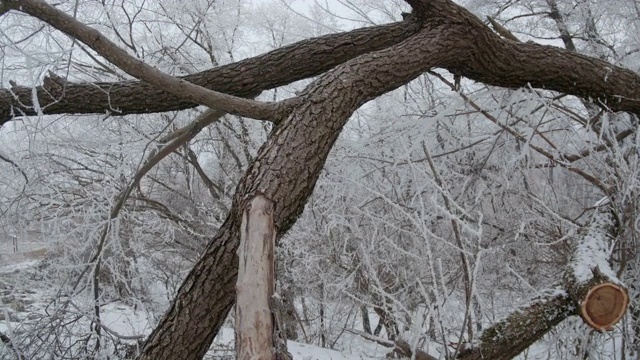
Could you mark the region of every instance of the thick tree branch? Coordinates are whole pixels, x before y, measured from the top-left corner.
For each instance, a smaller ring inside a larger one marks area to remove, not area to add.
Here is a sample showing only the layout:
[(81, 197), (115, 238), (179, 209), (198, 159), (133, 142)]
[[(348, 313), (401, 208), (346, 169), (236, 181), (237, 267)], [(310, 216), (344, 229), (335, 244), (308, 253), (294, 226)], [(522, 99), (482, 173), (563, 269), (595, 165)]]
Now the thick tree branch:
[(20, 11), (40, 19), (68, 35), (83, 42), (99, 54), (132, 76), (164, 89), (174, 95), (190, 101), (232, 114), (263, 120), (268, 120), (276, 118), (279, 103), (265, 103), (217, 92), (189, 82), (183, 79), (176, 78), (152, 67), (137, 59), (121, 49), (98, 31), (81, 23), (73, 17), (58, 10), (41, 0), (3, 0), (4, 4), (14, 10)]
[[(318, 175), (335, 140), (351, 114), (363, 103), (405, 83), (433, 67), (443, 67), (458, 70), (509, 86), (525, 85), (531, 76), (543, 71), (535, 64), (534, 69), (526, 68), (519, 73), (504, 73), (500, 70), (520, 66), (506, 63), (510, 57), (519, 57), (512, 52), (524, 50), (513, 46), (521, 46), (501, 39), (463, 8), (444, 0), (432, 1), (437, 6), (448, 5), (450, 10), (422, 17), (423, 27), (419, 33), (392, 47), (355, 58), (337, 67), (316, 80), (299, 96), (303, 100), (286, 119), (276, 127), (239, 184), (229, 216), (181, 287), (166, 316), (147, 340), (142, 359), (198, 359), (205, 353), (232, 305), (238, 264), (235, 253), (238, 247), (241, 206), (245, 198), (257, 193), (263, 193), (276, 203), (274, 218), (279, 234), (283, 234), (295, 223), (315, 185)], [(527, 45), (526, 51), (548, 51), (550, 56), (560, 55), (588, 63), (591, 59), (570, 54), (554, 48)], [(551, 301), (561, 301), (551, 311), (557, 311), (557, 321), (564, 318), (564, 300), (555, 298)], [(551, 62), (552, 69), (571, 72), (571, 66)], [(553, 86), (571, 88), (570, 83), (566, 79)], [(558, 322), (542, 325), (541, 335)], [(616, 69), (626, 75), (635, 76), (631, 71)], [(497, 68), (492, 67), (494, 62), (498, 62)]]
[[(306, 40), (281, 48), (259, 56), (184, 77), (182, 79), (209, 89), (242, 97), (252, 97), (264, 90), (270, 89), (320, 74), (352, 58), (365, 53), (382, 49), (402, 41), (417, 31), (419, 27), (414, 18), (397, 23), (355, 30), (345, 33), (333, 34)], [(40, 112), (44, 114), (104, 114), (123, 115), (172, 111), (195, 107), (195, 103), (169, 93), (163, 89), (144, 82), (137, 81), (94, 83), (81, 84), (68, 82), (58, 76), (49, 76), (44, 79), (43, 86), (35, 88), (16, 86), (10, 89), (0, 89), (0, 125), (22, 114), (29, 116), (36, 115)], [(32, 96), (34, 92), (37, 96), (39, 107), (35, 107)]]
[[(558, 91), (595, 101), (599, 106), (615, 111), (628, 111), (640, 114), (640, 77), (635, 73), (600, 60), (587, 57), (554, 47), (525, 43), (518, 44), (500, 38), (467, 10), (447, 0), (430, 1), (412, 0), (411, 5), (425, 10), (423, 16), (416, 21), (416, 16), (410, 16), (405, 22), (307, 40), (261, 56), (184, 78), (186, 80), (210, 89), (245, 97), (247, 90), (254, 93), (317, 74), (360, 54), (389, 46), (416, 32), (418, 22), (451, 23), (460, 31), (459, 42), (451, 45), (466, 50), (464, 56), (451, 63), (441, 66), (457, 74), (493, 85), (505, 87), (520, 87), (528, 85)], [(182, 109), (194, 106), (193, 102), (186, 101), (144, 84), (135, 82), (82, 84), (69, 84), (59, 78), (47, 78), (43, 87), (36, 88), (42, 113), (101, 113), (108, 111), (119, 114), (146, 113)], [(19, 114), (33, 115), (38, 112), (33, 107), (30, 88), (16, 87), (10, 90), (0, 91), (0, 124), (11, 119), (12, 108)], [(18, 0), (9, 0), (9, 3), (16, 4)]]
[(560, 291), (543, 297), (535, 301), (527, 307), (513, 312), (510, 316), (487, 329), (482, 333), (477, 344), (469, 344), (470, 346), (459, 354), (458, 359), (467, 360), (479, 360), (483, 359), (502, 360), (512, 359), (530, 346), (568, 317), (575, 314), (576, 305), (565, 292)]
[(187, 277), (165, 317), (147, 340), (141, 359), (199, 359), (204, 355), (233, 304), (238, 262), (236, 254), (239, 243), (240, 221), (244, 199), (260, 192), (275, 202), (274, 220), (279, 234), (283, 234), (295, 223), (313, 189), (333, 145), (352, 113), (365, 102), (408, 82), (430, 68), (451, 60), (449, 57), (460, 56), (456, 51), (446, 51), (451, 43), (445, 25), (424, 29), (414, 36), (392, 47), (352, 59), (320, 77), (300, 95), (303, 100), (283, 122), (279, 124), (259, 151), (255, 160), (238, 186), (229, 216), (207, 248), (204, 254)]
[(529, 43), (519, 43), (501, 38), (492, 31), (467, 10), (449, 1), (452, 13), (457, 13), (458, 18), (449, 21), (461, 25), (453, 27), (458, 39), (457, 46), (463, 49), (464, 56), (443, 67), (454, 73), (490, 85), (512, 88), (517, 88), (529, 85), (536, 88), (552, 90), (584, 98), (607, 110), (624, 111), (640, 114), (640, 75), (632, 71), (619, 67), (598, 59), (582, 55), (560, 48)]
[[(466, 10), (447, 0), (410, 0), (417, 14), (407, 18), (416, 20), (358, 32), (362, 37), (353, 37), (354, 33), (327, 37), (318, 43), (308, 42), (243, 62), (212, 70), (213, 77), (193, 82), (206, 87), (241, 96), (332, 69), (311, 84), (299, 97), (305, 101), (296, 104), (291, 114), (277, 126), (257, 155), (238, 187), (229, 216), (181, 287), (167, 314), (145, 343), (142, 359), (199, 359), (205, 354), (233, 303), (238, 262), (237, 255), (242, 205), (247, 197), (261, 192), (275, 202), (274, 220), (279, 234), (283, 234), (295, 223), (313, 189), (328, 155), (342, 128), (353, 112), (365, 102), (410, 81), (420, 74), (434, 67), (446, 68), (457, 74), (498, 86), (520, 87), (528, 84), (597, 100), (602, 107), (639, 113), (640, 77), (633, 72), (557, 48), (530, 44), (517, 44), (500, 38)], [(579, 291), (568, 291), (568, 296), (555, 296), (529, 307), (527, 312), (512, 315), (516, 323), (505, 323), (495, 332), (484, 332), (481, 346), (463, 354), (463, 358), (474, 359), (484, 358), (499, 359), (505, 352), (499, 347), (512, 345), (510, 354), (516, 354), (541, 336), (575, 310), (573, 294), (583, 294)], [(168, 105), (166, 92), (140, 83), (78, 85), (76, 96), (85, 96), (93, 88), (99, 99), (93, 103), (73, 107), (68, 97), (74, 86), (54, 79), (51, 89), (58, 91), (55, 98), (45, 94), (48, 89), (38, 89), (38, 97), (44, 97), (44, 111), (82, 113), (88, 109), (113, 110), (109, 100), (118, 95), (120, 111), (127, 102), (123, 97), (134, 89), (145, 94), (137, 98), (143, 105), (132, 105), (122, 114), (172, 110), (192, 106), (194, 102), (184, 101), (174, 95)], [(31, 89), (14, 88), (23, 95), (0, 94), (0, 104), (8, 103), (26, 111), (36, 111), (17, 102), (31, 100)], [(535, 328), (512, 327), (533, 318)], [(2, 104), (0, 113), (6, 120), (11, 112)], [(327, 59), (327, 63), (314, 66), (300, 58), (322, 63), (319, 59)], [(375, 30), (382, 36), (382, 40), (369, 37)], [(359, 39), (368, 39), (373, 43), (363, 45)], [(415, 23), (421, 23), (421, 31), (416, 31)], [(526, 338), (517, 343), (518, 336)], [(112, 86), (122, 92), (114, 92)]]

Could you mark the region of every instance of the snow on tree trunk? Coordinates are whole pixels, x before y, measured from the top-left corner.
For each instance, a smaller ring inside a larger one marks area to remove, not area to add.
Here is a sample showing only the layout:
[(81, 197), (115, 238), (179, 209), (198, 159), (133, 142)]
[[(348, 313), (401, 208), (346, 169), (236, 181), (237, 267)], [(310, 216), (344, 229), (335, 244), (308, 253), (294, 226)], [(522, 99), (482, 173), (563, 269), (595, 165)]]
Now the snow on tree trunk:
[(615, 229), (615, 223), (611, 209), (607, 206), (600, 205), (594, 214), (592, 221), (574, 252), (566, 276), (566, 288), (571, 298), (579, 304), (578, 311), (586, 324), (599, 331), (610, 330), (623, 316), (627, 310), (629, 303), (628, 291), (611, 268), (609, 261)]
[(565, 290), (558, 290), (535, 301), (527, 307), (516, 311), (505, 319), (497, 323), (483, 332), (478, 343), (470, 346), (459, 354), (458, 359), (471, 360), (487, 359), (498, 360), (512, 359), (526, 349), (570, 315), (580, 315), (588, 326), (600, 331), (609, 330), (622, 318), (629, 305), (629, 298), (627, 289), (617, 277), (609, 264), (613, 240), (616, 232), (616, 224), (610, 207), (602, 203), (597, 205), (591, 223), (585, 228), (577, 242), (572, 258), (568, 265), (564, 280)]
[(276, 232), (273, 217), (274, 203), (263, 195), (258, 195), (248, 201), (242, 216), (240, 246), (238, 251), (239, 265), (237, 286), (236, 321), (236, 337), (237, 359), (242, 360), (275, 360), (275, 355), (273, 349), (274, 324), (270, 304), (275, 289), (274, 250)]

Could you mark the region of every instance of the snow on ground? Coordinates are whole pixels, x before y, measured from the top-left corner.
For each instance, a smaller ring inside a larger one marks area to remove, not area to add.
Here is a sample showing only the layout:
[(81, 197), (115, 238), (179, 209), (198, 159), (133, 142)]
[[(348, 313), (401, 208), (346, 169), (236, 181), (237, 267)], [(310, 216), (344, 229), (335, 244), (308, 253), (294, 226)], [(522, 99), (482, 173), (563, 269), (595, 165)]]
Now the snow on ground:
[(288, 344), (288, 350), (293, 356), (293, 360), (343, 360), (378, 359), (380, 358), (353, 356), (355, 355), (345, 355), (337, 351), (306, 344), (289, 341)]
[[(19, 327), (21, 322), (35, 315), (42, 314), (44, 308), (53, 297), (45, 289), (29, 288), (28, 275), (39, 261), (30, 259), (25, 259), (20, 261), (0, 262), (0, 331), (10, 336)], [(295, 360), (366, 360), (383, 359), (390, 349), (363, 339), (358, 335), (345, 331), (334, 346), (342, 351), (333, 350), (309, 344), (289, 341), (288, 348)], [(115, 302), (103, 305), (101, 312), (104, 326), (113, 334), (124, 337), (145, 337), (151, 332), (153, 323), (158, 321), (151, 316), (160, 316), (159, 311), (152, 312), (144, 308), (144, 304), (139, 304), (136, 308), (122, 303)], [(559, 336), (555, 331), (551, 336), (535, 344), (517, 358), (531, 360), (556, 359), (557, 343), (553, 336)], [(208, 354), (210, 358), (223, 358), (222, 356), (233, 358), (234, 332), (232, 328), (223, 328), (216, 339), (214, 344)], [(558, 330), (564, 329), (579, 334), (583, 326), (578, 318), (564, 322)], [(620, 339), (615, 338), (604, 347), (613, 349), (605, 359), (617, 359), (614, 348), (619, 347)], [(443, 350), (441, 345), (433, 343), (429, 348), (429, 352), (436, 357)], [(0, 343), (0, 359), (5, 354)], [(453, 309), (447, 312), (453, 316), (457, 313)], [(509, 313), (513, 309), (504, 309), (505, 313)], [(359, 323), (349, 325), (359, 327)]]
[[(50, 298), (44, 291), (37, 291), (29, 289), (25, 283), (18, 287), (13, 284), (17, 277), (22, 276), (37, 265), (40, 260), (24, 259), (20, 256), (12, 256), (10, 261), (0, 261), (0, 331), (10, 336), (20, 327), (20, 323), (31, 315), (42, 312), (42, 308), (46, 306)], [(108, 332), (124, 337), (147, 336), (152, 330), (150, 318), (151, 314), (141, 307), (135, 309), (128, 305), (114, 302), (104, 305), (101, 309), (101, 316), (104, 325)], [(345, 354), (338, 351), (298, 342), (288, 341), (288, 347), (295, 360), (358, 360), (379, 359), (383, 358), (385, 353), (384, 348), (378, 349), (376, 344), (362, 344), (356, 346), (355, 341), (353, 350), (365, 352), (376, 356)], [(222, 355), (233, 355), (234, 332), (233, 328), (223, 328), (217, 338), (208, 355), (215, 357)], [(0, 359), (5, 353), (2, 345), (0, 342)], [(356, 340), (361, 342), (357, 336), (353, 335)]]
[[(382, 352), (378, 351), (378, 354), (374, 356), (367, 356), (363, 354), (358, 355), (342, 353), (338, 351), (320, 347), (315, 345), (305, 344), (293, 341), (287, 341), (287, 348), (293, 357), (293, 360), (372, 360), (383, 359), (386, 352)], [(222, 328), (215, 340), (215, 344), (222, 349), (227, 348), (233, 348), (234, 338), (233, 329), (227, 328)], [(207, 355), (213, 356), (220, 355), (214, 345)], [(360, 341), (360, 338), (355, 338), (354, 341)]]

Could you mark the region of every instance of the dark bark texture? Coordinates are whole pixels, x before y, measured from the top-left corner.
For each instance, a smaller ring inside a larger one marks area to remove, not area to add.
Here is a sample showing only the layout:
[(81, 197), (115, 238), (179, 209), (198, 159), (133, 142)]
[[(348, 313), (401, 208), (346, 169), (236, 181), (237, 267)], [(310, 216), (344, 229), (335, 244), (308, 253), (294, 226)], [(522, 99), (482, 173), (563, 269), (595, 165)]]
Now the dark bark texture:
[[(245, 200), (260, 192), (276, 203), (274, 219), (280, 236), (293, 225), (305, 206), (332, 146), (352, 113), (365, 102), (405, 84), (431, 68), (444, 68), (456, 74), (492, 85), (507, 87), (531, 86), (575, 95), (589, 100), (606, 109), (640, 114), (640, 76), (631, 71), (559, 48), (517, 42), (500, 38), (468, 11), (448, 0), (406, 0), (415, 10), (404, 22), (306, 40), (251, 59), (209, 70), (183, 79), (210, 89), (245, 97), (298, 80), (322, 74), (301, 94), (284, 119), (273, 119), (277, 124), (239, 184), (228, 217), (182, 285), (166, 315), (147, 340), (140, 358), (145, 360), (201, 359), (208, 349), (234, 302), (237, 274), (240, 218)], [(36, 91), (41, 109), (34, 109), (31, 97), (32, 89), (17, 86), (0, 91), (0, 124), (10, 121), (14, 115), (106, 113), (121, 115), (186, 109), (197, 105), (139, 81), (89, 84), (72, 84), (52, 75)], [(482, 335), (480, 345), (461, 354), (464, 359), (508, 359), (522, 351), (572, 312), (573, 304), (565, 297), (554, 297), (513, 314), (504, 325), (517, 324), (518, 328), (494, 326)], [(0, 4), (21, 11), (19, 0), (3, 0)]]
[[(302, 41), (270, 52), (266, 54), (183, 77), (183, 79), (206, 88), (233, 95), (244, 97), (252, 97), (266, 90), (318, 75), (358, 55), (390, 46), (415, 33), (419, 29), (415, 21), (409, 20), (399, 23), (355, 30), (347, 33), (334, 34)], [(17, 85), (10, 89), (0, 89), (0, 125), (12, 120), (15, 116), (45, 114), (104, 114), (121, 115), (164, 112), (191, 108), (198, 105), (171, 94), (150, 84), (139, 81), (92, 83), (72, 83), (52, 74), (44, 79), (43, 85), (35, 88), (40, 109), (35, 108), (32, 97), (32, 88)]]
[[(238, 262), (236, 252), (239, 245), (239, 220), (244, 200), (253, 194), (262, 193), (277, 204), (274, 215), (274, 220), (280, 234), (288, 230), (300, 214), (313, 189), (327, 157), (342, 128), (353, 112), (365, 102), (372, 98), (406, 83), (426, 70), (443, 62), (444, 57), (455, 56), (454, 52), (443, 51), (447, 46), (446, 37), (438, 36), (445, 28), (422, 30), (418, 35), (390, 48), (358, 57), (343, 64), (322, 76), (309, 86), (301, 96), (304, 101), (285, 119), (279, 123), (259, 152), (237, 189), (230, 215), (217, 236), (209, 245), (204, 255), (187, 277), (168, 313), (149, 338), (140, 359), (200, 359), (208, 349), (233, 304)], [(429, 53), (420, 50), (425, 47), (432, 49)]]
[(470, 360), (490, 359), (495, 360), (508, 360), (513, 358), (529, 347), (557, 325), (568, 317), (575, 314), (576, 309), (575, 304), (568, 296), (562, 294), (548, 297), (535, 302), (527, 308), (514, 312), (510, 316), (484, 331), (479, 340), (479, 344), (461, 351), (457, 359)]

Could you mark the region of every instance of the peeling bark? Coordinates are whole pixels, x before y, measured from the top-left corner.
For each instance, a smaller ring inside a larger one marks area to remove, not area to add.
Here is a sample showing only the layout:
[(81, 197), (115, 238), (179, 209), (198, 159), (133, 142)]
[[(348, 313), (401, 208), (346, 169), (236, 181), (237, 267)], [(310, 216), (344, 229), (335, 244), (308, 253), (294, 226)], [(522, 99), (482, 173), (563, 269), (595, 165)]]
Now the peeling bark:
[(273, 221), (274, 203), (265, 197), (258, 195), (248, 201), (242, 217), (240, 238), (238, 279), (236, 288), (237, 292), (236, 313), (236, 348), (238, 360), (275, 360), (275, 355), (273, 345), (274, 325), (272, 317), (271, 300), (274, 294), (275, 286), (275, 272), (274, 257), (276, 230)]

